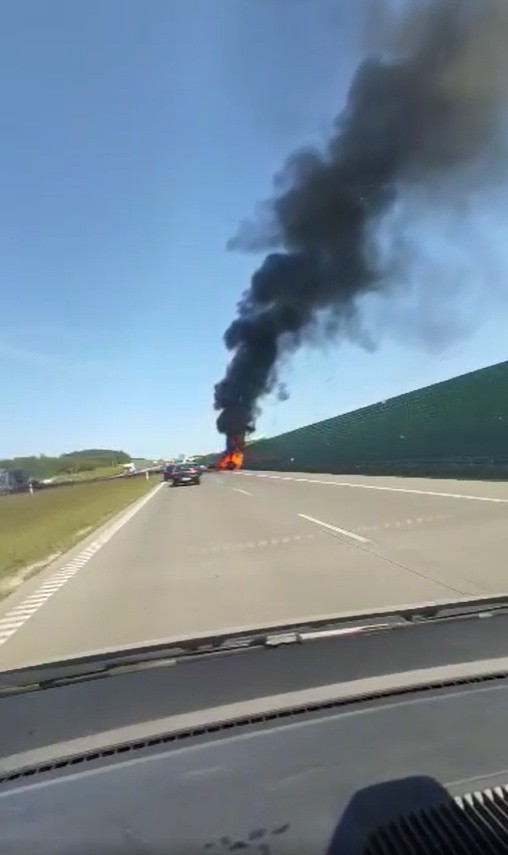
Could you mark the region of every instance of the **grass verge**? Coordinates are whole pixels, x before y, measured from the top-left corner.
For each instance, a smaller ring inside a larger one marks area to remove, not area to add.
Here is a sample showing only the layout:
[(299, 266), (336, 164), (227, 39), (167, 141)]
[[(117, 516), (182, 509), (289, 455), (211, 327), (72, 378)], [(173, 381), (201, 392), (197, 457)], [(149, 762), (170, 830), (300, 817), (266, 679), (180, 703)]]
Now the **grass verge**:
[(112, 466), (106, 466), (91, 470), (83, 471), (78, 473), (62, 475), (55, 478), (55, 482), (62, 481), (75, 481), (79, 482), (99, 478), (108, 478), (123, 474), (123, 470), (122, 467)]
[(0, 598), (7, 595), (16, 585), (30, 574), (30, 568), (37, 572), (45, 560), (67, 550), (82, 538), (152, 488), (158, 481), (157, 477), (150, 478), (138, 477), (100, 483), (81, 484), (28, 494), (0, 497)]

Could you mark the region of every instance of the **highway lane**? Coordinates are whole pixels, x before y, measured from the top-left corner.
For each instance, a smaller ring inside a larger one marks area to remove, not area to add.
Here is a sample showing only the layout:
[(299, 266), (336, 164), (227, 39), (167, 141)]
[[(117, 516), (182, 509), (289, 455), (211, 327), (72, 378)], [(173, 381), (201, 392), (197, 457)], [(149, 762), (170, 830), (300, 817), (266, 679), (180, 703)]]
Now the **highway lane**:
[(508, 542), (508, 484), (392, 478), (368, 478), (279, 473), (238, 473), (205, 474), (200, 487), (170, 488), (163, 484), (117, 531), (102, 544), (97, 533), (0, 603), (0, 668), (173, 636), (367, 609), (507, 592), (508, 584), (505, 558)]
[[(508, 484), (498, 483), (395, 478), (352, 477), (275, 473), (241, 473), (250, 484), (261, 480), (271, 484), (273, 500), (296, 513), (304, 513), (329, 524), (334, 524), (368, 539), (367, 549), (406, 568), (408, 573), (419, 574), (449, 589), (450, 594), (479, 596), (508, 591), (508, 576), (505, 559), (508, 542)], [(410, 591), (404, 582), (403, 592)]]

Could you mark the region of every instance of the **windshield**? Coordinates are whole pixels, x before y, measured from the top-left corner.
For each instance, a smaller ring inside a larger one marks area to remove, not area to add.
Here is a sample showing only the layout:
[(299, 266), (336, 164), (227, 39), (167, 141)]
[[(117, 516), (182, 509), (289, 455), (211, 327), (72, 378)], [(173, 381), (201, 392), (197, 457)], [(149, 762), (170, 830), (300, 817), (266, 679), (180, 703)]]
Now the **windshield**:
[(505, 567), (508, 533), (507, 189), (508, 17), (502, 0), (391, 2), (176, 0), (128, 3), (57, 0), (42, 5), (5, 0), (1, 35), (2, 144), (1, 253), (3, 292), (0, 344), (3, 414), (0, 436), (0, 669), (168, 638), (278, 625), (420, 604), (508, 594)]

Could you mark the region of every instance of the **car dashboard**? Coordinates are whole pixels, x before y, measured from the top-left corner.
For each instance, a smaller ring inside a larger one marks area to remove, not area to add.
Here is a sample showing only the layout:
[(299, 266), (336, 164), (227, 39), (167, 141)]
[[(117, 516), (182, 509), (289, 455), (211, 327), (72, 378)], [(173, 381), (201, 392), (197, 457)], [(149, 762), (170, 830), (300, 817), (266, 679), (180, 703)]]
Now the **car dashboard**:
[(0, 768), (0, 851), (14, 855), (61, 853), (231, 853), (341, 855), (416, 852), (508, 852), (508, 748), (505, 737), (508, 712), (508, 615), (502, 614), (408, 625), (381, 625), (366, 632), (323, 631), (297, 636), (275, 634), (271, 643), (217, 653), (212, 650), (181, 658), (159, 645), (155, 659), (92, 671), (83, 677), (60, 663), (49, 680), (47, 666), (3, 674), (0, 683), (0, 722), (2, 741)]

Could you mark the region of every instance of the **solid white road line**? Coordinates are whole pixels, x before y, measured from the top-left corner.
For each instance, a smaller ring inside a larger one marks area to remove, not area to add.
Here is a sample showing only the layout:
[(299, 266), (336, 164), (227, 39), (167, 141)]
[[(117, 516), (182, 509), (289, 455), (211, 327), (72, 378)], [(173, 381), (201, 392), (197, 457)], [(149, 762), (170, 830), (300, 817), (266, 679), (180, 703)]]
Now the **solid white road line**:
[(0, 646), (6, 642), (16, 632), (71, 578), (125, 525), (139, 512), (164, 485), (161, 483), (135, 503), (114, 522), (80, 554), (66, 564), (45, 581), (36, 591), (7, 613), (0, 621)]
[(247, 491), (240, 488), (238, 488), (232, 487), (233, 491), (240, 493), (247, 496), (252, 496), (252, 494)]
[(359, 484), (348, 482), (335, 481), (305, 478), (299, 478), (275, 475), (266, 475), (263, 473), (243, 472), (240, 474), (256, 477), (264, 477), (281, 480), (333, 486), (400, 493), (423, 495), (438, 497), (468, 500), (473, 501), (508, 504), (508, 498), (504, 498), (480, 496), (469, 495), (410, 488), (396, 487), (368, 484)]
[(298, 516), (317, 525), (321, 526), (325, 528), (353, 539), (359, 542), (368, 543), (368, 539), (365, 538), (353, 532), (346, 530), (325, 522), (317, 519), (305, 514), (299, 513)]

